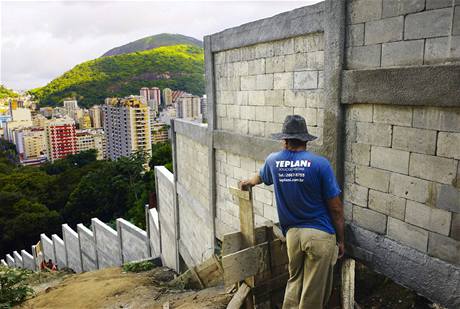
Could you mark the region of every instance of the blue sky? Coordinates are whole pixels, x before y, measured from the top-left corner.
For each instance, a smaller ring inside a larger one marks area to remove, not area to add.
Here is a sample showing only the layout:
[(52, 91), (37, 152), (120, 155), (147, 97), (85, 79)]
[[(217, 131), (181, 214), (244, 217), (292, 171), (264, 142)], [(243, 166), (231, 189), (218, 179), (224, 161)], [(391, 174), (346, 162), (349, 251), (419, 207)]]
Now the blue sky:
[(204, 35), (213, 33), (248, 22), (318, 2), (317, 0), (307, 1), (7, 1), (1, 0), (0, 5), (1, 46), (0, 82), (10, 88), (21, 90), (42, 86), (79, 63), (96, 58), (108, 50), (146, 36), (165, 32), (182, 34), (201, 39)]

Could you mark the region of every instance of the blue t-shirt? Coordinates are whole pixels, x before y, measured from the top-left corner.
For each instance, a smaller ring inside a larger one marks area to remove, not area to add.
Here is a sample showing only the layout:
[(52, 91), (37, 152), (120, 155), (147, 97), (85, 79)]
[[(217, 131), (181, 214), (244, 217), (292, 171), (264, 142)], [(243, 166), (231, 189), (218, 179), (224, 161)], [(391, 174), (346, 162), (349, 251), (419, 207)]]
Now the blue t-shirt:
[(328, 210), (327, 200), (338, 196), (341, 192), (333, 171), (329, 161), (325, 158), (307, 151), (295, 151), (283, 150), (269, 155), (259, 173), (262, 180), (266, 185), (274, 184), (274, 189), (279, 219), (282, 231), (285, 235), (290, 227), (314, 228), (332, 234), (336, 233)]

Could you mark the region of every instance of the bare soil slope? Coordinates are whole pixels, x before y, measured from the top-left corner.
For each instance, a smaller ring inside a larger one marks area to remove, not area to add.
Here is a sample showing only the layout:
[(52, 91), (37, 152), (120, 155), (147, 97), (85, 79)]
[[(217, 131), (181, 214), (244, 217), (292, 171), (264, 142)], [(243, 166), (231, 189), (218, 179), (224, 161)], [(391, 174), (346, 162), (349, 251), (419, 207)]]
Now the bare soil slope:
[(160, 267), (148, 272), (136, 273), (124, 273), (121, 268), (110, 268), (98, 271), (68, 276), (61, 281), (53, 281), (48, 288), (43, 289), (43, 284), (37, 287), (37, 295), (22, 304), (18, 308), (34, 309), (43, 308), (51, 309), (74, 308), (155, 308), (162, 309), (164, 303), (169, 302), (171, 308), (211, 308), (215, 309), (225, 308), (232, 295), (226, 294), (223, 288), (211, 288), (199, 291), (184, 290), (177, 288), (166, 287), (165, 283), (173, 279), (173, 273), (166, 268)]

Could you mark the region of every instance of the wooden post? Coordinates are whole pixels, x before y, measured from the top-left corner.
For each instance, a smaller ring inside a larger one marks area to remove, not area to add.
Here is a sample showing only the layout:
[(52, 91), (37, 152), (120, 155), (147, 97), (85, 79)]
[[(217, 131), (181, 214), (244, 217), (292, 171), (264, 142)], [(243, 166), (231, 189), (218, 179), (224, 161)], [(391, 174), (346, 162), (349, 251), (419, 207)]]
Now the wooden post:
[(348, 258), (343, 261), (341, 271), (341, 287), (342, 309), (353, 309), (355, 301), (354, 302), (355, 279), (355, 260)]

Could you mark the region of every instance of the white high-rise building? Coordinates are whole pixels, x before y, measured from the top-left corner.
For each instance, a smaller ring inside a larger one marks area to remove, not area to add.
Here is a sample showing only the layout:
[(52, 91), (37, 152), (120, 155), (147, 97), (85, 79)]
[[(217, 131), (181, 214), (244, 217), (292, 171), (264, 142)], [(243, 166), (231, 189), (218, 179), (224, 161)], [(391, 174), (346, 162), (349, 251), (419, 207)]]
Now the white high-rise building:
[(185, 94), (177, 99), (176, 106), (176, 115), (178, 118), (193, 119), (201, 119), (200, 97), (189, 94)]
[(75, 120), (78, 120), (78, 115), (76, 115), (76, 114), (79, 109), (77, 100), (64, 100), (63, 104), (63, 108), (64, 108), (67, 115), (68, 116)]
[(90, 119), (91, 117), (91, 123), (93, 128), (102, 128), (102, 110), (100, 106), (99, 105), (95, 105), (89, 109)]
[(113, 160), (123, 156), (128, 156), (135, 152), (142, 151), (150, 155), (151, 153), (151, 131), (150, 108), (138, 97), (132, 96), (124, 99), (114, 98), (107, 98), (102, 108), (103, 112), (103, 125), (107, 140), (107, 158)]

